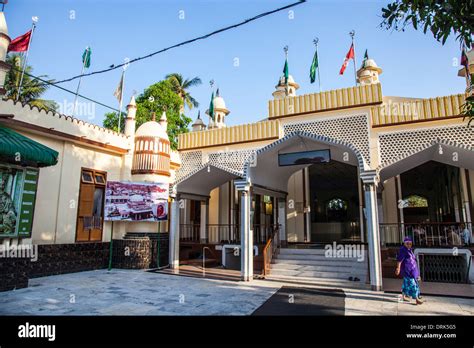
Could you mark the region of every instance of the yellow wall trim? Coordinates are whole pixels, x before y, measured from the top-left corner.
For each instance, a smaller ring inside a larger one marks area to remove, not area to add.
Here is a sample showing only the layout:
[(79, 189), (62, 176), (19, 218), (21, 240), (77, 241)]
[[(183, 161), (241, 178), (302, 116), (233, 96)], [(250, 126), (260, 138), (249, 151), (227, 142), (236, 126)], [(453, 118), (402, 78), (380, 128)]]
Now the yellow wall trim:
[(434, 121), (439, 119), (454, 118), (460, 116), (462, 106), (465, 102), (466, 94), (457, 94), (453, 95), (426, 99), (408, 100), (393, 101), (389, 100), (380, 105), (371, 108), (371, 121), (373, 127), (387, 126), (389, 125), (429, 121)]
[(269, 119), (301, 114), (304, 113), (318, 112), (343, 108), (355, 107), (363, 105), (378, 103), (382, 103), (382, 94), (381, 85), (379, 84), (366, 85), (334, 90), (318, 93), (308, 94), (294, 97), (290, 97), (269, 101)]
[(248, 142), (253, 142), (271, 139), (279, 138), (282, 132), (279, 120), (270, 120), (259, 122), (217, 129), (217, 128), (208, 130), (185, 133), (178, 136), (178, 150), (185, 150), (232, 144)]

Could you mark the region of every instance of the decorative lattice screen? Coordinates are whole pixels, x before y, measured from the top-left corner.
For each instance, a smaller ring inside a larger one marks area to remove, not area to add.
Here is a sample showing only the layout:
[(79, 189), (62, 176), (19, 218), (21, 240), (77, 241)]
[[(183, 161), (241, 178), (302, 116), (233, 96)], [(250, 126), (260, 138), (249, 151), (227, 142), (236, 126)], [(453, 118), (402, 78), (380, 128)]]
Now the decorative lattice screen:
[(365, 159), (366, 163), (370, 165), (369, 125), (367, 114), (363, 114), (359, 115), (339, 117), (304, 123), (291, 123), (283, 125), (284, 129), (285, 135), (297, 131), (304, 131), (314, 134), (326, 136), (333, 139), (342, 140), (353, 145), (357, 148)]
[(428, 146), (434, 141), (439, 140), (443, 140), (456, 143), (474, 149), (474, 128), (466, 125), (458, 125), (456, 126), (451, 126), (419, 129), (417, 130), (392, 132), (379, 134), (379, 138), (381, 162), (381, 166), (397, 161), (404, 158), (411, 153), (416, 152)]

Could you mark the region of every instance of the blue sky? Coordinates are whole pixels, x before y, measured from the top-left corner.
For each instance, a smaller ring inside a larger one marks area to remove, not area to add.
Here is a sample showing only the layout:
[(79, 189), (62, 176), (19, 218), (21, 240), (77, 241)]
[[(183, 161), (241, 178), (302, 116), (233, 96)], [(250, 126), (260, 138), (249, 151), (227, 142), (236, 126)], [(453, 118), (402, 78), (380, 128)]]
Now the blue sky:
[[(267, 117), (267, 102), (282, 71), (284, 62), (283, 46), (289, 45), (289, 70), (300, 85), (299, 94), (318, 92), (318, 84), (309, 84), (309, 69), (314, 52), (313, 37), (319, 37), (319, 54), (322, 90), (354, 86), (352, 62), (342, 77), (338, 73), (344, 57), (350, 45), (349, 30), (356, 30), (356, 57), (359, 65), (366, 49), (384, 71), (380, 78), (384, 95), (416, 97), (430, 97), (464, 92), (465, 80), (457, 76), (457, 68), (454, 63), (459, 57), (459, 46), (452, 36), (443, 47), (431, 35), (409, 29), (404, 32), (390, 32), (379, 28), (382, 7), (387, 1), (354, 0), (350, 1), (311, 0), (292, 9), (293, 13), (286, 11), (269, 16), (247, 25), (130, 65), (126, 73), (124, 99), (127, 103), (134, 90), (138, 93), (151, 84), (160, 80), (168, 73), (178, 72), (187, 77), (199, 76), (204, 83), (190, 91), (201, 104), (199, 108), (203, 114), (209, 103), (211, 92), (209, 81), (214, 79), (231, 112), (227, 119), (227, 125), (253, 122)], [(126, 58), (134, 58), (237, 22), (263, 12), (294, 2), (294, 0), (172, 0), (136, 0), (132, 1), (80, 0), (10, 0), (5, 10), (10, 35), (13, 39), (30, 29), (32, 16), (39, 16), (39, 21), (31, 48), (29, 60), (36, 75), (46, 74), (57, 80), (80, 74), (81, 56), (86, 46), (92, 46), (92, 62), (90, 71), (106, 68), (110, 65), (120, 63)], [(114, 107), (118, 106), (113, 93), (120, 79), (120, 69), (82, 80), (80, 93)], [(50, 88), (45, 97), (63, 105), (73, 102), (74, 97), (55, 88)], [(88, 120), (100, 125), (107, 109), (96, 105), (95, 115)], [(68, 89), (76, 90), (77, 81), (62, 84)], [(185, 113), (194, 119), (197, 113), (196, 109)]]

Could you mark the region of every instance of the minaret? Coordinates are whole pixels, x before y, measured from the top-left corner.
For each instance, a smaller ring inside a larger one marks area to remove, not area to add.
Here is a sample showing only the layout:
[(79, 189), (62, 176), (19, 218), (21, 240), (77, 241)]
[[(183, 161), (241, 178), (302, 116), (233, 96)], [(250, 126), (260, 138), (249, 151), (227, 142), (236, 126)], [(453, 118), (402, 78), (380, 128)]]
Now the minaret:
[[(216, 128), (222, 128), (226, 127), (225, 120), (225, 116), (227, 116), (230, 112), (226, 107), (226, 105), (224, 99), (220, 96), (219, 89), (217, 89), (216, 94), (216, 95), (213, 100), (214, 108), (214, 120), (209, 122), (209, 129)], [(205, 113), (209, 115), (209, 110), (208, 109)]]
[(288, 57), (288, 46), (285, 46), (284, 50), (286, 59), (285, 58), (284, 74), (280, 78), (277, 85), (275, 87), (276, 90), (272, 93), (274, 99), (282, 99), (286, 97), (292, 97), (296, 96), (296, 90), (300, 87), (295, 81), (291, 74), (289, 76)]
[(135, 133), (135, 130), (136, 120), (135, 120), (137, 108), (135, 98), (136, 97), (132, 96), (130, 102), (127, 107), (127, 115), (125, 121), (125, 127), (124, 134), (127, 136), (133, 137)]
[(466, 55), (468, 63), (468, 67), (469, 75), (471, 76), (466, 76), (466, 70), (465, 66), (461, 64), (459, 69), (458, 72), (458, 76), (463, 77), (465, 78), (466, 82), (466, 93), (468, 93), (468, 95), (474, 95), (474, 89), (470, 86), (474, 85), (474, 49), (471, 48), (470, 50), (466, 52)]
[(167, 120), (166, 111), (163, 111), (162, 115), (159, 121), (159, 123), (166, 132), (167, 132)]
[(6, 92), (5, 88), (4, 88), (6, 76), (9, 70), (9, 66), (5, 62), (9, 44), (10, 44), (11, 40), (8, 34), (8, 30), (5, 17), (4, 12), (0, 12), (0, 96), (4, 95)]
[(200, 111), (198, 111), (198, 115), (196, 120), (192, 125), (192, 131), (200, 131), (205, 129), (206, 127), (206, 126), (202, 120), (200, 116)]
[(382, 72), (381, 68), (377, 66), (376, 62), (372, 59), (369, 59), (367, 52), (366, 53), (364, 60), (362, 63), (361, 67), (357, 72), (357, 82), (363, 85), (374, 84), (379, 83), (379, 76)]

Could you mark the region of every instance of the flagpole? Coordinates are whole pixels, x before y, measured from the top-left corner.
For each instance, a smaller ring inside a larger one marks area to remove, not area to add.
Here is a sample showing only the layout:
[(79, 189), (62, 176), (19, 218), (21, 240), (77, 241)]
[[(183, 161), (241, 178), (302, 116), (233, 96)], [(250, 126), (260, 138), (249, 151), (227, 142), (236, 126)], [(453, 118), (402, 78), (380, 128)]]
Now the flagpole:
[(354, 51), (354, 55), (353, 62), (354, 70), (355, 84), (357, 87), (357, 80), (356, 65), (356, 61), (355, 46), (354, 42), (355, 30), (353, 30), (348, 34), (351, 36), (353, 49)]
[[(83, 62), (81, 72), (76, 91), (74, 102), (74, 104), (72, 116), (74, 116), (76, 111), (77, 101), (79, 91), (82, 78), (83, 72), (84, 74), (85, 66), (87, 59), (84, 59)], [(87, 51), (89, 48), (88, 46)]]
[(121, 116), (123, 97), (124, 82), (125, 72), (125, 66), (122, 73), (122, 77), (121, 80), (122, 82), (121, 91), (119, 105), (119, 109), (118, 126), (118, 133), (121, 133), (120, 127), (121, 125)]
[[(285, 89), (285, 93), (287, 97), (289, 94), (288, 81), (288, 77), (287, 79), (285, 75), (285, 85), (286, 83)], [(285, 64), (288, 64), (288, 46), (286, 46), (284, 47), (285, 57)]]
[(28, 43), (28, 47), (26, 52), (23, 66), (17, 93), (16, 101), (18, 101), (20, 96), (22, 83), (24, 76), (25, 71), (27, 66), (27, 62), (30, 48), (33, 37), (34, 31), (36, 27), (36, 23), (38, 19), (35, 16), (31, 19), (33, 20), (30, 38)]

